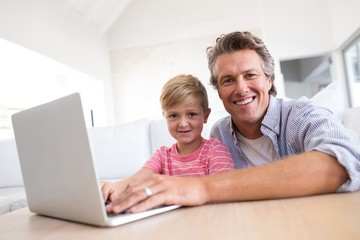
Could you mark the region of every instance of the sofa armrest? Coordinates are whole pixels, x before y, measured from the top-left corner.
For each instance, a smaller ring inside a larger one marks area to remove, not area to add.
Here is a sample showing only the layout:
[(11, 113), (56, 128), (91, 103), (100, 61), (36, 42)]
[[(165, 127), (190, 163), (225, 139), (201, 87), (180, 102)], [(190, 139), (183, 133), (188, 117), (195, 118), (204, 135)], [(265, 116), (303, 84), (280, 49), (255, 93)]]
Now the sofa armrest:
[(14, 137), (13, 139), (4, 140), (0, 141), (0, 187), (10, 187), (23, 186), (23, 181), (17, 150), (16, 145)]

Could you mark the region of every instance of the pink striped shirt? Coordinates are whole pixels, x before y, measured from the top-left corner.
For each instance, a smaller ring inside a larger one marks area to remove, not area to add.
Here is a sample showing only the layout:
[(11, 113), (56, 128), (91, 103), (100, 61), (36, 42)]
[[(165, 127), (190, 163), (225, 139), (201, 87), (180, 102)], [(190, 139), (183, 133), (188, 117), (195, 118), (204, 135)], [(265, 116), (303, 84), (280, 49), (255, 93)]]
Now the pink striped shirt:
[(180, 156), (178, 152), (175, 144), (171, 146), (171, 148), (163, 146), (158, 149), (145, 164), (145, 167), (150, 169), (155, 173), (176, 176), (203, 176), (228, 171), (234, 168), (233, 160), (227, 147), (215, 138), (208, 139), (204, 139), (200, 148), (190, 155), (184, 156)]

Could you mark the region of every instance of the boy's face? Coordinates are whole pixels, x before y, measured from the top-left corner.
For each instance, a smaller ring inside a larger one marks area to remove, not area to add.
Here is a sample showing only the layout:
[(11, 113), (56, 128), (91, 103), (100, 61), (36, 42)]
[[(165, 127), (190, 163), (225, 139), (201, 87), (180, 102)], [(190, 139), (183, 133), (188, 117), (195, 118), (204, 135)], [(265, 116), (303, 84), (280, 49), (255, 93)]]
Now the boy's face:
[(199, 100), (194, 101), (189, 101), (175, 105), (163, 111), (163, 113), (167, 123), (168, 129), (172, 137), (176, 139), (178, 151), (180, 155), (187, 155), (193, 152), (199, 148), (202, 142), (201, 132), (203, 128), (203, 124), (207, 122), (208, 117), (210, 113), (210, 109), (207, 109), (204, 113), (204, 110)]

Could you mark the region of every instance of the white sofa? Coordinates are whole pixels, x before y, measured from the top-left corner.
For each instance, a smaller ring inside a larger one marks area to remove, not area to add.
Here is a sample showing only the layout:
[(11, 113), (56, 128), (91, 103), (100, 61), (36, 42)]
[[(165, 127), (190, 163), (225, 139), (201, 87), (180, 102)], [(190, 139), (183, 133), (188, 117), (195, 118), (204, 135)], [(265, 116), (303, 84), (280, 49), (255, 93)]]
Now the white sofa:
[[(118, 179), (128, 176), (137, 171), (157, 148), (162, 145), (170, 146), (174, 141), (168, 132), (166, 124), (164, 119), (154, 120), (144, 119), (128, 123), (105, 127), (88, 128), (88, 134), (93, 150), (95, 157), (95, 162), (98, 172), (99, 179)], [(27, 206), (21, 171), (14, 138), (0, 141), (0, 215)], [(203, 134), (204, 138), (209, 136), (211, 127), (216, 120), (226, 115), (226, 111), (225, 112), (213, 113), (209, 119), (208, 123), (204, 126)]]
[[(164, 145), (169, 146), (175, 142), (168, 133), (165, 120), (148, 120), (144, 119), (124, 124), (106, 127), (94, 128), (89, 128), (89, 138), (92, 144), (99, 176), (102, 179), (116, 179), (128, 176), (138, 170), (148, 158), (159, 146)], [(27, 206), (20, 167), (14, 139), (0, 141), (0, 215), (22, 207)], [(333, 107), (337, 104), (332, 104), (329, 97), (329, 94), (333, 96), (331, 92), (324, 91), (319, 95), (312, 98), (321, 105), (329, 105), (328, 107), (342, 119), (344, 125), (356, 131), (360, 135), (360, 124), (358, 124), (360, 117), (360, 107), (343, 110)], [(224, 111), (222, 112), (212, 112), (207, 123), (204, 127), (203, 136), (208, 138), (211, 127), (216, 120), (228, 114)]]

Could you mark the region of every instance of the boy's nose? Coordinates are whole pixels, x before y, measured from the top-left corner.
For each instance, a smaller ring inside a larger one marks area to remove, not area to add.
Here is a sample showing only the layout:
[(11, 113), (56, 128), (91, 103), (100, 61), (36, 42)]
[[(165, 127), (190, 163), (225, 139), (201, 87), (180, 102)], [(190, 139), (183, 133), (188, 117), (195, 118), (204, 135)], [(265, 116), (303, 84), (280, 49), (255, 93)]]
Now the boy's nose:
[(185, 117), (181, 117), (183, 118), (180, 118), (179, 126), (183, 127), (188, 126), (188, 122), (186, 118)]

